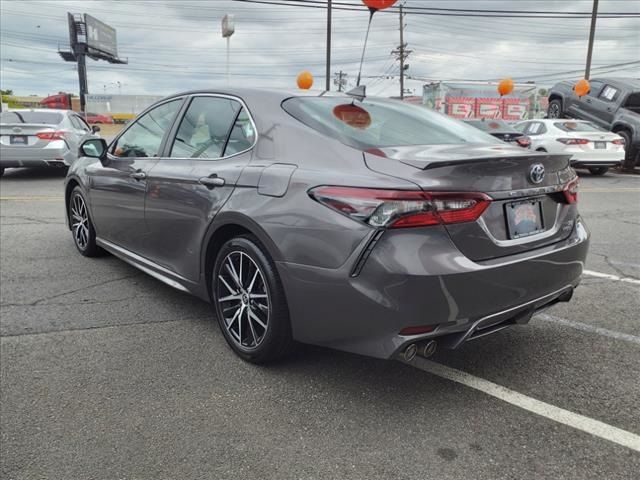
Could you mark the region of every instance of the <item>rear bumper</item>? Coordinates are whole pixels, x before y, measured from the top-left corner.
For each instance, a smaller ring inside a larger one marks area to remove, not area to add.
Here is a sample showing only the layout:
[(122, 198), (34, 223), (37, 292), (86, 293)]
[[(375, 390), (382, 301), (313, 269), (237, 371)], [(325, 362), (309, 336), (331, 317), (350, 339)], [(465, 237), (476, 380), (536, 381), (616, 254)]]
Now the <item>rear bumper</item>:
[(573, 168), (606, 167), (612, 167), (620, 165), (622, 162), (622, 160), (571, 160), (570, 164)]
[(60, 148), (31, 148), (11, 147), (2, 145), (0, 148), (0, 166), (4, 168), (31, 167), (47, 167), (51, 166), (56, 167), (70, 166), (75, 161), (76, 157), (73, 152), (66, 147)]
[[(294, 338), (301, 342), (321, 345), (380, 358), (393, 358), (409, 344), (438, 337), (445, 347), (455, 348), (470, 340), (492, 333), (514, 323), (526, 323), (533, 313), (558, 301), (568, 299), (579, 282), (588, 248), (589, 234), (582, 221), (577, 221), (573, 231), (567, 239), (543, 248), (486, 262), (474, 262), (463, 256), (452, 243), (447, 234), (439, 228), (414, 229), (411, 233), (386, 232), (378, 241), (358, 274), (351, 276), (365, 245), (341, 268), (334, 270), (284, 263), (278, 265), (289, 303)], [(409, 336), (398, 334), (403, 328), (426, 325), (435, 327), (431, 333)]]

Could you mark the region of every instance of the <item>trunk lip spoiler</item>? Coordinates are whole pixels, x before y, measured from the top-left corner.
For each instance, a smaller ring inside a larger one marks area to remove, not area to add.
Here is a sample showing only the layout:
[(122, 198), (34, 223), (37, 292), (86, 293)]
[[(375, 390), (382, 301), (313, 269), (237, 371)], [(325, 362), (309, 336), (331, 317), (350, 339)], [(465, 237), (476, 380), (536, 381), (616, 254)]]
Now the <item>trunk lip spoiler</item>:
[(572, 155), (562, 154), (549, 154), (545, 152), (525, 152), (527, 155), (515, 155), (485, 156), (465, 159), (441, 160), (437, 160), (429, 162), (421, 161), (416, 161), (408, 159), (395, 159), (398, 161), (415, 168), (426, 170), (443, 167), (478, 163), (495, 160), (503, 160), (507, 161), (515, 159), (523, 161), (535, 161), (544, 157), (549, 157), (564, 158), (568, 167)]

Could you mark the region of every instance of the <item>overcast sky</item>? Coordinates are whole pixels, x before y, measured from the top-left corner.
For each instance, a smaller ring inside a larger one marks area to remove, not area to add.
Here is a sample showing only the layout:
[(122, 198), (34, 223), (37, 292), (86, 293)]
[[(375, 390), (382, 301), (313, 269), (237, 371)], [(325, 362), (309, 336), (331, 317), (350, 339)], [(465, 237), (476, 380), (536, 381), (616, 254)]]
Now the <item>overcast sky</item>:
[[(79, 91), (74, 63), (65, 63), (57, 54), (58, 47), (68, 47), (67, 12), (88, 13), (117, 29), (119, 56), (129, 59), (128, 65), (111, 65), (103, 61), (87, 60), (90, 93), (154, 94), (162, 95), (184, 90), (225, 84), (226, 44), (221, 35), (221, 20), (225, 13), (235, 14), (236, 32), (231, 39), (231, 83), (245, 86), (294, 87), (297, 73), (308, 68), (316, 78), (314, 88), (324, 87), (326, 11), (319, 9), (240, 3), (229, 0), (136, 0), (106, 1), (0, 0), (2, 87), (21, 95)], [(518, 80), (535, 80), (542, 85), (553, 84), (556, 80), (581, 77), (580, 73), (560, 73), (584, 69), (590, 19), (557, 19), (477, 18), (413, 15), (405, 16), (405, 38), (411, 50), (408, 75), (419, 78), (442, 79), (492, 79), (510, 76)], [(640, 77), (640, 64), (616, 71), (606, 65), (640, 61), (640, 18), (598, 20), (593, 60), (593, 78), (600, 72), (604, 75)], [(398, 95), (398, 65), (390, 53), (399, 43), (399, 15), (380, 11), (374, 17), (363, 73), (370, 94)], [(369, 12), (363, 11), (334, 11), (333, 31), (332, 72), (345, 71), (354, 84)], [(591, 11), (592, 0), (514, 0), (504, 1), (406, 0), (406, 6), (567, 11)], [(640, 12), (640, 0), (600, 0), (600, 12)], [(406, 85), (420, 94), (422, 82), (411, 80)]]

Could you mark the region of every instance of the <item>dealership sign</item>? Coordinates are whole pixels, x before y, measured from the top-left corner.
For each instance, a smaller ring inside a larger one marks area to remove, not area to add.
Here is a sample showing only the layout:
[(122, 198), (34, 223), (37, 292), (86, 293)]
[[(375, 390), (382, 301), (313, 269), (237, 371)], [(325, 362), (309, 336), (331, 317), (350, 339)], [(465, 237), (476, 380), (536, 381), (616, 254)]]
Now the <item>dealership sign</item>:
[(86, 32), (87, 46), (91, 49), (97, 50), (113, 57), (117, 57), (117, 51), (116, 30), (108, 25), (85, 13)]

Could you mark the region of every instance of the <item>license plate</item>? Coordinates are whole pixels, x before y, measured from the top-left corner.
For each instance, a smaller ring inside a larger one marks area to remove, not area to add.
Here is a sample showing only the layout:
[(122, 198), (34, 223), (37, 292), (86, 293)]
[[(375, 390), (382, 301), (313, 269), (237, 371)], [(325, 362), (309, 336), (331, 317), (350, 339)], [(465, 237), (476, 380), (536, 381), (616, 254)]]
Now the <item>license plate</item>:
[(595, 142), (594, 148), (597, 149), (606, 149), (606, 142)]
[(15, 145), (26, 145), (28, 144), (28, 140), (27, 136), (21, 135), (11, 135), (10, 138), (10, 144)]
[(508, 203), (505, 207), (506, 211), (506, 215), (509, 233), (510, 238), (515, 239), (532, 235), (543, 231), (544, 227), (542, 219), (542, 205), (540, 200), (527, 200), (527, 201)]

